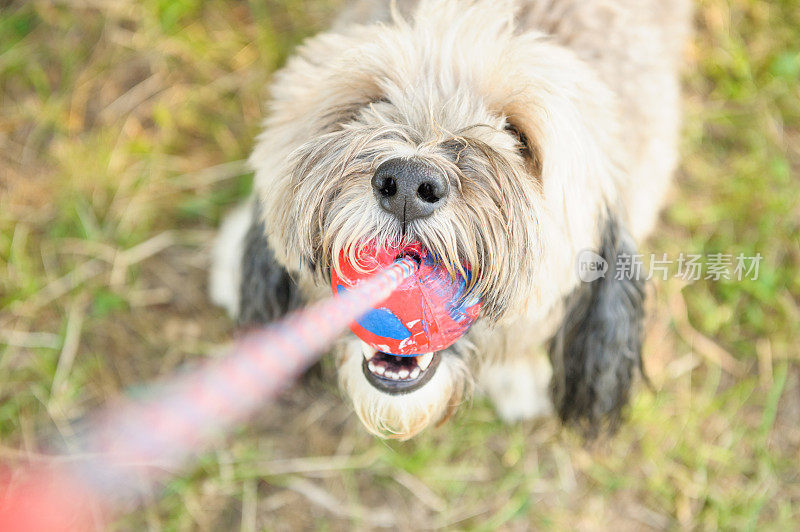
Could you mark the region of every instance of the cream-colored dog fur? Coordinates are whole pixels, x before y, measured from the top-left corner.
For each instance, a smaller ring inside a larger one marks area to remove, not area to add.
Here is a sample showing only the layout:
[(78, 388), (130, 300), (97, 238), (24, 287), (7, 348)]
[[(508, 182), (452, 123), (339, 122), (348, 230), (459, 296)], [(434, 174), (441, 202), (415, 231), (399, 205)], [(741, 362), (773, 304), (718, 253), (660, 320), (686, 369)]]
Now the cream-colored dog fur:
[[(472, 381), (493, 397), (503, 418), (518, 419), (550, 412), (550, 400), (543, 398), (551, 372), (544, 349), (577, 311), (594, 330), (617, 327), (594, 319), (589, 302), (575, 312), (571, 297), (583, 289), (574, 269), (578, 252), (601, 249), (610, 219), (638, 242), (653, 229), (675, 166), (679, 116), (678, 68), (689, 19), (688, 0), (427, 0), (388, 2), (358, 2), (347, 10), (331, 32), (318, 35), (302, 45), (274, 79), (268, 116), (250, 161), (256, 172), (255, 195), (267, 240), (276, 262), (290, 273), (307, 301), (329, 294), (329, 271), (341, 250), (351, 250), (365, 239), (391, 240), (400, 236), (402, 226), (378, 207), (369, 180), (381, 162), (398, 157), (421, 159), (444, 173), (455, 191), (432, 216), (410, 222), (407, 233), (453, 264), (470, 263), (485, 304), (481, 320), (443, 357), (434, 377), (420, 389), (404, 395), (389, 395), (372, 387), (361, 372), (362, 342), (346, 338), (337, 350), (341, 385), (370, 432), (405, 439), (447, 416), (472, 388)], [(603, 371), (604, 355), (588, 362), (562, 361), (551, 351), (561, 388), (558, 412), (569, 412), (570, 393), (587, 394), (599, 404), (607, 391), (614, 406), (582, 407), (601, 413), (619, 408), (617, 397), (627, 398), (627, 384), (608, 381), (626, 370)], [(224, 249), (217, 251), (214, 299), (234, 306), (224, 293), (241, 290), (232, 270), (225, 285)], [(592, 353), (593, 346), (563, 347), (559, 352)], [(612, 314), (617, 305), (601, 291), (596, 295)], [(570, 334), (591, 343), (573, 326)], [(226, 236), (229, 245), (244, 239)], [(569, 367), (588, 367), (570, 375)]]

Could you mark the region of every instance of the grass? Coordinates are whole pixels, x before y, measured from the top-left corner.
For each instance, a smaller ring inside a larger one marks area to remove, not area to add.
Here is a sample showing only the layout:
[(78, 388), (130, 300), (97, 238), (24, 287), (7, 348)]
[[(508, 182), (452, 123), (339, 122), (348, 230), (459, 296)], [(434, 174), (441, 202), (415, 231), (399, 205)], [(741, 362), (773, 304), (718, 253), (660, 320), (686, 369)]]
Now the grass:
[[(312, 376), (166, 486), (164, 496), (114, 523), (117, 529), (346, 529), (384, 525), (407, 529), (433, 526), (472, 529), (792, 529), (800, 519), (800, 351), (800, 182), (800, 14), (793, 0), (700, 0), (696, 10), (697, 33), (688, 51), (682, 168), (661, 231), (647, 246), (646, 253), (762, 253), (759, 280), (685, 283), (675, 278), (654, 285), (645, 361), (655, 389), (639, 391), (630, 410), (630, 420), (614, 439), (587, 445), (552, 421), (500, 425), (487, 403), (478, 397), (446, 425), (407, 443), (383, 442), (367, 436), (341, 402), (331, 381)], [(0, 12), (0, 383), (0, 458), (13, 465), (42, 459), (41, 434), (68, 438), (69, 422), (124, 390), (205, 356), (230, 335), (231, 323), (204, 296), (208, 245), (222, 213), (249, 192), (251, 178), (243, 164), (264, 113), (265, 84), (296, 43), (327, 24), (338, 2), (321, 0), (207, 1), (192, 0), (46, 1), (4, 2)]]

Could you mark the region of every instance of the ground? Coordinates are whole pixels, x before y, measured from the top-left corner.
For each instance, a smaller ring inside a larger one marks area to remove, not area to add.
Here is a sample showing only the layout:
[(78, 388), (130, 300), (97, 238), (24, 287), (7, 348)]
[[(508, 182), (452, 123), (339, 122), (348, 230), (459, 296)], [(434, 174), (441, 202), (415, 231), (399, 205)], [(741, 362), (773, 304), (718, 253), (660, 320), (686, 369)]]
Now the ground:
[[(341, 400), (326, 365), (208, 453), (147, 506), (119, 517), (112, 528), (123, 530), (267, 529), (272, 530), (370, 528), (383, 525), (397, 528), (642, 530), (651, 529), (793, 529), (800, 520), (800, 221), (800, 12), (794, 0), (701, 0), (695, 14), (696, 35), (686, 52), (686, 117), (682, 139), (683, 162), (662, 225), (643, 253), (762, 255), (758, 280), (684, 281), (674, 276), (652, 282), (645, 362), (651, 386), (640, 385), (626, 423), (614, 438), (588, 443), (551, 420), (502, 426), (486, 401), (476, 397), (447, 424), (404, 444), (369, 437)], [(231, 322), (206, 299), (209, 244), (222, 214), (248, 192), (252, 177), (243, 164), (265, 112), (265, 85), (295, 44), (330, 21), (336, 1), (310, 0), (113, 0), (11, 1), (0, 1), (0, 440), (0, 460), (12, 467), (47, 459), (44, 441), (69, 437), (69, 422), (123, 391), (206, 356), (231, 335)]]

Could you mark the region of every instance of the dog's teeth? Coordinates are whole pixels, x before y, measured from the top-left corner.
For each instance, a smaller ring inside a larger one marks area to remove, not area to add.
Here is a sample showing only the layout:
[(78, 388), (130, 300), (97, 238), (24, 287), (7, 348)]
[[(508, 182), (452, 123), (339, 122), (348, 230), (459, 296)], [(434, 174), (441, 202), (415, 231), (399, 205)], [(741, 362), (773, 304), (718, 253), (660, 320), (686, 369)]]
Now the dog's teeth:
[(374, 371), (376, 373), (379, 375), (383, 375), (385, 373), (386, 369), (385, 367), (380, 365), (376, 365), (376, 367)]
[(422, 371), (426, 370), (429, 366), (433, 358), (433, 353), (430, 353), (416, 357), (417, 364)]
[(370, 350), (364, 350), (362, 351), (364, 358), (368, 361), (370, 361), (374, 356), (376, 354), (374, 350), (368, 349)]
[(421, 371), (419, 367), (415, 367), (411, 372), (409, 376), (410, 376), (411, 379), (416, 379), (419, 375)]
[(375, 363), (370, 360), (368, 363), (368, 368), (372, 373), (376, 373), (377, 371), (377, 367)]
[(402, 379), (406, 379), (409, 375), (409, 371), (406, 369), (404, 368), (400, 370), (398, 374), (401, 380)]

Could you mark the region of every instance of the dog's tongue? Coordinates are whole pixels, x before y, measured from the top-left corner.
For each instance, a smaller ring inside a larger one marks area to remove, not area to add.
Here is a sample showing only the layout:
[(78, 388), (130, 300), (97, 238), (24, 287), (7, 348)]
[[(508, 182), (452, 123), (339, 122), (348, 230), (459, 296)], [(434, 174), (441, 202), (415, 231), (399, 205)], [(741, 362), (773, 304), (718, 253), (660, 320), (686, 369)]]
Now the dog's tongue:
[(359, 281), (390, 265), (400, 257), (410, 256), (419, 262), (419, 267), (414, 275), (408, 279), (379, 307), (372, 310), (351, 326), (351, 330), (361, 339), (379, 351), (400, 356), (413, 356), (441, 350), (450, 346), (467, 331), (478, 315), (482, 304), (479, 297), (466, 293), (468, 281), (459, 275), (454, 279), (441, 262), (437, 261), (421, 244), (407, 242), (388, 247), (380, 247), (371, 242), (360, 247), (352, 261), (343, 251), (339, 258), (338, 271), (334, 267), (332, 274), (332, 287), (335, 295), (357, 285)]

